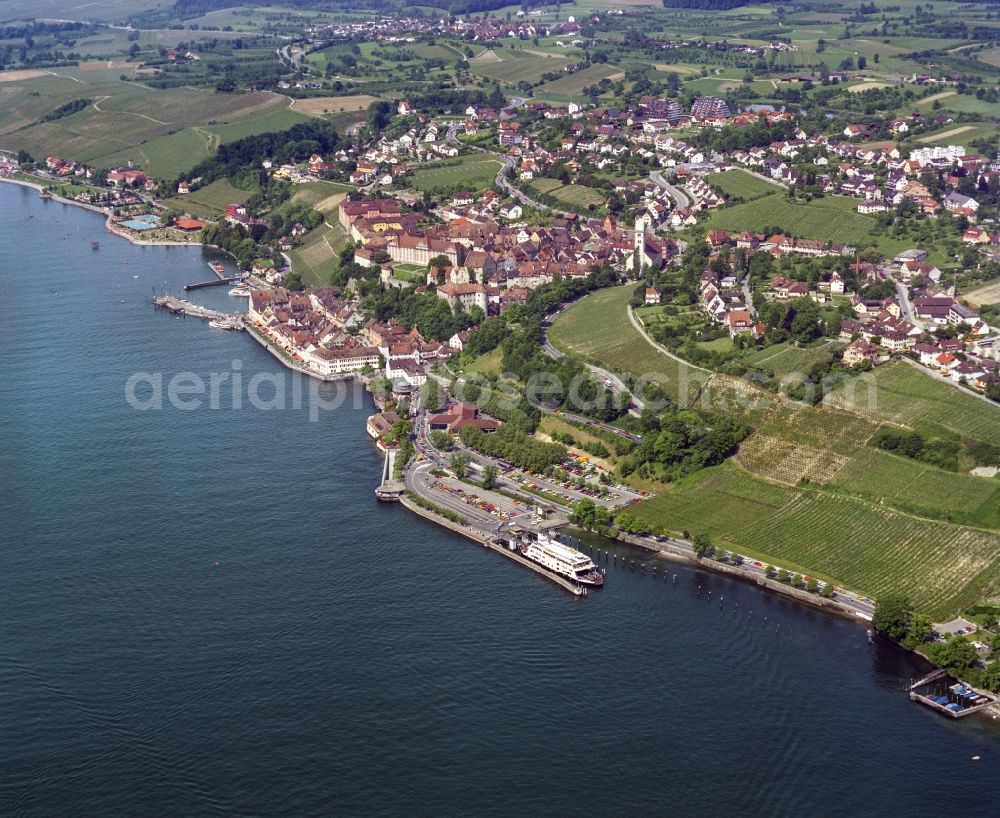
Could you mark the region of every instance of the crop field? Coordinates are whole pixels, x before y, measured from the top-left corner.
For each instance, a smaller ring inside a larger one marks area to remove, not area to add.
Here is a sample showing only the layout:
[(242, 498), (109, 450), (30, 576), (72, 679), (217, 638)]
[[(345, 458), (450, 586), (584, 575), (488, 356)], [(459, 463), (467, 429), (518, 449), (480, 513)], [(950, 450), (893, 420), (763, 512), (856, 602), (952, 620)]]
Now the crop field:
[(679, 533), (686, 530), (693, 534), (704, 533), (718, 539), (727, 538), (734, 531), (768, 519), (794, 500), (797, 495), (795, 491), (757, 479), (728, 463), (720, 466), (704, 470), (678, 483), (664, 488), (653, 498), (633, 507), (632, 511), (656, 528)]
[(915, 608), (936, 617), (948, 616), (976, 600), (984, 590), (995, 588), (1000, 567), (1000, 534), (967, 529), (946, 523), (919, 519), (860, 501), (811, 491), (753, 523), (732, 533), (732, 542), (782, 560), (786, 559), (876, 597), (901, 589), (909, 592)]
[(748, 200), (775, 193), (780, 190), (778, 186), (737, 169), (711, 174), (706, 179), (709, 183), (722, 189), (727, 196), (733, 196)]
[(564, 185), (558, 180), (543, 178), (534, 180), (527, 185), (529, 196), (531, 190), (548, 194), (572, 207), (587, 209), (591, 205), (598, 207), (604, 204), (606, 197), (602, 191), (581, 185)]
[(481, 159), (477, 156), (459, 164), (436, 167), (432, 166), (418, 171), (413, 176), (413, 187), (419, 190), (431, 192), (461, 187), (467, 188), (472, 193), (491, 187), (499, 170), (504, 166), (496, 159)]
[(973, 307), (978, 308), (986, 304), (995, 304), (1000, 303), (1000, 281), (995, 281), (962, 294), (962, 297), (970, 303)]
[(768, 371), (779, 377), (797, 374), (806, 375), (815, 364), (831, 360), (834, 352), (843, 345), (833, 343), (828, 343), (811, 347), (797, 347), (783, 344), (780, 348), (768, 348), (757, 353), (744, 361), (749, 366)]
[(611, 369), (629, 373), (636, 377), (648, 376), (650, 381), (659, 385), (675, 400), (681, 399), (685, 402), (692, 400), (709, 377), (708, 373), (693, 368), (660, 353), (641, 336), (628, 319), (626, 310), (633, 288), (628, 285), (595, 292), (570, 307), (555, 320), (550, 331), (550, 340), (558, 348), (597, 362)]
[(859, 450), (830, 482), (830, 488), (864, 497), (878, 503), (884, 502), (912, 513), (964, 524), (1000, 529), (1000, 480), (946, 471), (933, 466), (866, 446)]
[(939, 427), (965, 437), (1000, 446), (1000, 406), (985, 401), (954, 386), (942, 382), (906, 363), (900, 362), (882, 366), (866, 377), (856, 378), (839, 386), (824, 399), (827, 404), (847, 409), (874, 420), (886, 421), (915, 428), (928, 427)]
[(707, 229), (719, 228), (739, 232), (745, 230), (760, 231), (766, 226), (778, 225), (789, 233), (804, 238), (849, 244), (860, 247), (869, 244), (875, 220), (856, 211), (857, 201), (835, 197), (827, 197), (808, 203), (789, 202), (783, 194), (774, 194), (749, 202), (715, 210), (705, 223)]
[(602, 79), (611, 78), (621, 73), (621, 68), (605, 63), (603, 64), (593, 64), (584, 69), (564, 76), (540, 86), (536, 91), (536, 96), (543, 97), (550, 94), (565, 95), (572, 97), (581, 95), (584, 87), (596, 84)]
[(190, 193), (174, 197), (165, 201), (168, 206), (187, 212), (196, 217), (213, 220), (221, 218), (230, 203), (245, 201), (249, 193), (232, 185), (227, 179), (220, 179)]
[(333, 97), (315, 97), (303, 99), (292, 99), (291, 104), (292, 109), (309, 115), (320, 116), (333, 113), (347, 111), (365, 111), (378, 98), (365, 94), (358, 95)]
[(504, 51), (502, 59), (491, 60), (487, 59), (478, 59), (470, 61), (470, 67), (473, 73), (492, 80), (514, 85), (521, 81), (538, 82), (543, 74), (562, 70), (567, 58), (562, 55), (541, 56), (524, 52), (512, 52)]
[(336, 213), (331, 213), (328, 218), (329, 226), (322, 225), (305, 235), (303, 243), (289, 252), (293, 269), (300, 273), (304, 282), (314, 287), (328, 285), (330, 274), (335, 270), (337, 255), (348, 239), (346, 231), (338, 222)]
[[(156, 177), (174, 179), (213, 151), (221, 141), (307, 121), (307, 116), (287, 110), (287, 98), (263, 92), (240, 94), (217, 94), (206, 89), (182, 88), (159, 91), (122, 81), (76, 80), (49, 76), (0, 85), (0, 133), (6, 148), (27, 150), (35, 156), (57, 155), (103, 167), (115, 167), (130, 159)], [(63, 103), (82, 98), (94, 99), (92, 105), (72, 115), (49, 122), (39, 121), (48, 113)], [(88, 77), (87, 72), (78, 72), (80, 77)]]

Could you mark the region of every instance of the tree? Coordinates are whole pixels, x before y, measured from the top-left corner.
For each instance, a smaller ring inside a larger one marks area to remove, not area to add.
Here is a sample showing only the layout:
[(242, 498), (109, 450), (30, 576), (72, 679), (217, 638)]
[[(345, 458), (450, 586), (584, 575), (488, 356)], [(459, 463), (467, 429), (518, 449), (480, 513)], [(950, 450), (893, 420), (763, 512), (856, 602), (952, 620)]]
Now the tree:
[(442, 401), (441, 390), (436, 380), (432, 378), (428, 378), (421, 391), (421, 403), (424, 409), (430, 411), (434, 411), (440, 408)]
[(294, 270), (287, 273), (284, 280), (284, 285), (288, 290), (295, 291), (300, 291), (305, 287), (300, 272)]
[(932, 627), (932, 621), (927, 617), (920, 614), (913, 614), (908, 632), (902, 643), (908, 650), (913, 650), (927, 641), (931, 635)]
[(493, 489), (497, 483), (498, 470), (496, 466), (492, 464), (490, 464), (485, 467), (483, 475), (482, 486), (486, 490)]
[(466, 455), (462, 453), (454, 453), (450, 460), (450, 466), (455, 475), (460, 479), (464, 478), (466, 475)]
[(873, 626), (875, 630), (899, 641), (905, 637), (910, 628), (913, 617), (909, 596), (904, 591), (888, 594), (878, 601), (873, 619)]
[(933, 644), (927, 651), (928, 657), (933, 664), (947, 669), (957, 674), (969, 669), (978, 658), (976, 651), (971, 643), (961, 638), (953, 638)]
[(712, 551), (714, 547), (709, 536), (703, 532), (695, 535), (692, 541), (693, 546), (696, 556), (700, 558), (706, 556)]
[(435, 430), (430, 433), (430, 442), (437, 450), (447, 451), (451, 449), (453, 445), (453, 438), (449, 433), (441, 430)]

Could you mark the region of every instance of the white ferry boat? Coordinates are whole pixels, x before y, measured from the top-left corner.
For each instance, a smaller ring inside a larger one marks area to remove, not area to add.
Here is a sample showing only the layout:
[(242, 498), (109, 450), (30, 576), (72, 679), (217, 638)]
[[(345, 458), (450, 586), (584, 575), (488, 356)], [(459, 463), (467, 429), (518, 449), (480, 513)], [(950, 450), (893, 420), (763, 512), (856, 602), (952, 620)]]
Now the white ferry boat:
[(238, 297), (250, 297), (251, 293), (251, 289), (249, 287), (241, 285), (233, 288), (228, 291), (228, 295)]
[(604, 585), (604, 576), (591, 559), (581, 552), (544, 535), (540, 535), (538, 540), (530, 543), (523, 549), (524, 556), (556, 574), (581, 584), (597, 587)]

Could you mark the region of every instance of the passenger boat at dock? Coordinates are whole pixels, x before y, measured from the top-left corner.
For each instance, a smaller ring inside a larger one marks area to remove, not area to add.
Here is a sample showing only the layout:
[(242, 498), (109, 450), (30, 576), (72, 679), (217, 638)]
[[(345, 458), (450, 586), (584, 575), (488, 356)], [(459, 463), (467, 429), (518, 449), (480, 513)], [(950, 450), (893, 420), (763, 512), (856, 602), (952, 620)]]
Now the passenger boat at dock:
[(208, 265), (212, 271), (218, 275), (222, 276), (225, 272), (225, 267), (222, 263), (216, 262), (210, 262)]
[(250, 287), (245, 285), (239, 285), (233, 288), (228, 291), (228, 295), (239, 297), (250, 297), (251, 293)]
[(543, 534), (538, 539), (527, 544), (519, 549), (524, 556), (546, 569), (579, 584), (595, 587), (604, 586), (604, 575), (591, 559), (581, 552)]

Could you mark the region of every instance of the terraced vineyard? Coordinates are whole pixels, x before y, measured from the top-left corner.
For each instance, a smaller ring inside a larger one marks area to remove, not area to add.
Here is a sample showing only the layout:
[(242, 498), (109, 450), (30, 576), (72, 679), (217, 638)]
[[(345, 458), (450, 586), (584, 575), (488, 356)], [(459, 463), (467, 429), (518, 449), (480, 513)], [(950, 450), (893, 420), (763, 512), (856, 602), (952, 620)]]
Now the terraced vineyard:
[(924, 426), (941, 427), (955, 433), (995, 445), (1000, 445), (1000, 406), (987, 402), (954, 386), (937, 381), (931, 376), (908, 364), (901, 362), (880, 367), (871, 374), (845, 383), (830, 393), (825, 400), (826, 404), (844, 408), (874, 420), (886, 421), (917, 428)]
[(795, 373), (806, 375), (815, 364), (831, 360), (834, 352), (844, 346), (833, 341), (813, 347), (799, 347), (782, 345), (781, 349), (769, 348), (755, 354), (744, 360), (747, 365), (774, 373), (775, 377), (781, 377)]
[(901, 457), (870, 447), (864, 447), (855, 454), (831, 480), (830, 489), (858, 495), (879, 502), (885, 501), (896, 507), (923, 515), (965, 524), (1000, 528), (1000, 480), (950, 472), (916, 461)]
[(802, 565), (876, 597), (902, 588), (910, 593), (916, 608), (936, 617), (945, 617), (974, 602), (985, 588), (994, 586), (1000, 574), (1000, 535), (912, 517), (851, 499), (816, 493), (803, 493), (799, 498), (764, 518), (732, 533), (733, 543)]
[(646, 376), (652, 382), (661, 386), (673, 400), (693, 401), (708, 378), (709, 374), (663, 355), (646, 342), (628, 319), (626, 309), (634, 287), (627, 285), (595, 292), (570, 307), (557, 318), (550, 329), (549, 337), (553, 344), (562, 351), (575, 353), (610, 369), (627, 373), (636, 378)]
[(653, 525), (674, 532), (706, 533), (715, 538), (726, 539), (733, 531), (770, 518), (798, 496), (795, 491), (758, 480), (730, 464), (703, 471), (680, 483), (663, 489), (653, 498), (633, 507), (635, 513)]

